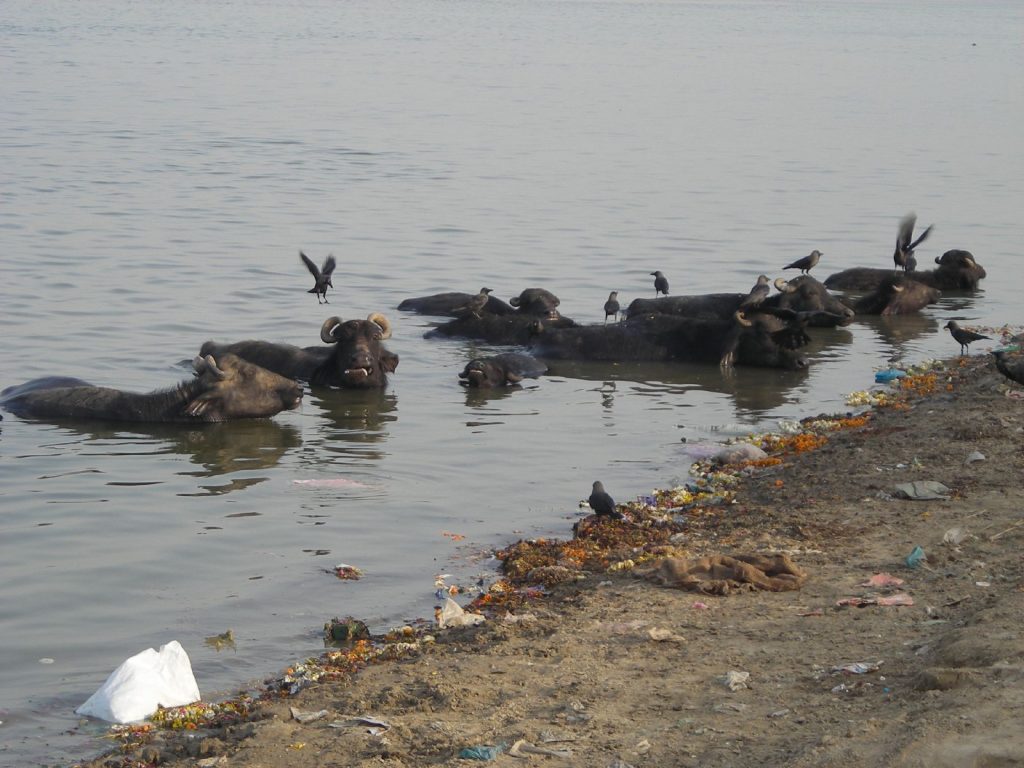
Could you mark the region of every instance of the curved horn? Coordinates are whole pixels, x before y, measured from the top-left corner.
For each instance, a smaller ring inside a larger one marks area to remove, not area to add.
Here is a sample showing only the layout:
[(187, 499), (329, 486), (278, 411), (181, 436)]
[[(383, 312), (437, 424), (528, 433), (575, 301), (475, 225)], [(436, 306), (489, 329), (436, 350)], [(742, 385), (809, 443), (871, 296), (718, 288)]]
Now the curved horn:
[(892, 290), (896, 292), (901, 292), (905, 290), (905, 286), (897, 284), (892, 285)]
[(201, 358), (197, 358), (194, 362), (197, 372), (202, 372), (202, 368), (196, 363), (200, 361), (204, 368), (208, 370), (219, 379), (225, 379), (227, 375), (217, 364), (213, 356), (209, 354)]
[(936, 264), (941, 264), (941, 256), (936, 256), (934, 260)]
[(977, 266), (975, 261), (971, 258), (967, 257), (964, 261), (967, 266), (973, 268)]
[(789, 282), (782, 278), (777, 278), (774, 282), (774, 286), (777, 290), (781, 292), (788, 293), (795, 291), (795, 287), (791, 286)]
[(333, 337), (333, 333), (343, 322), (341, 318), (337, 316), (333, 316), (325, 320), (321, 328), (320, 335), (321, 340), (325, 343), (336, 343), (337, 339)]
[(390, 321), (381, 313), (372, 313), (367, 316), (368, 321), (377, 325), (382, 329), (382, 339), (389, 339), (392, 335), (392, 327)]
[(510, 298), (509, 303), (512, 306), (518, 308), (521, 303), (520, 296)]
[(747, 327), (751, 327), (754, 323), (748, 319), (744, 316), (743, 312), (737, 310), (734, 314), (734, 318), (737, 323), (743, 326)]

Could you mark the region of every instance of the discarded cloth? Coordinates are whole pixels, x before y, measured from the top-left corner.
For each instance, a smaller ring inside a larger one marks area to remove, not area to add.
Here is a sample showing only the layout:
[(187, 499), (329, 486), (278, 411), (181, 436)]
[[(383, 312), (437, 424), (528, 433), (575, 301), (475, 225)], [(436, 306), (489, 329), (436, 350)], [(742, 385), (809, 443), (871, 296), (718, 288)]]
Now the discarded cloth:
[(691, 560), (669, 557), (661, 559), (655, 567), (641, 575), (663, 586), (709, 594), (724, 595), (737, 590), (789, 591), (799, 589), (807, 579), (808, 574), (784, 554), (770, 555), (751, 554), (732, 557), (721, 555), (712, 556)]

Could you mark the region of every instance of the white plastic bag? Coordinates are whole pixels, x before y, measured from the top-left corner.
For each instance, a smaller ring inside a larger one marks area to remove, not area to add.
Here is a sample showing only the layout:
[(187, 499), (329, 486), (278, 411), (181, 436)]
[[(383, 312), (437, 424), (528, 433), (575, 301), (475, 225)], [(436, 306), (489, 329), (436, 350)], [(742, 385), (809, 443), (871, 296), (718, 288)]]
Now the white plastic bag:
[(485, 616), (478, 614), (465, 612), (461, 606), (450, 597), (448, 597), (444, 606), (438, 613), (437, 618), (438, 628), (475, 626), (485, 621)]
[(99, 689), (74, 711), (78, 714), (95, 717), (110, 722), (122, 724), (142, 720), (156, 711), (158, 707), (180, 706), (198, 701), (201, 697), (187, 654), (178, 641), (171, 641), (157, 651), (150, 648), (127, 659), (114, 670)]

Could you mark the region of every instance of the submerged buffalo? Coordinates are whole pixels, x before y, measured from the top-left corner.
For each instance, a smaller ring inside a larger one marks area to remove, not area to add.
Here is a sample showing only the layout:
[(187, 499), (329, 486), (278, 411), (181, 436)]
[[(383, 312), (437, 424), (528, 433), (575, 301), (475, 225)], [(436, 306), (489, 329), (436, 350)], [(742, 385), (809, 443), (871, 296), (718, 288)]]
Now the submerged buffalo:
[[(485, 314), (479, 318), (470, 316), (453, 319), (427, 332), (426, 338), (462, 338), (486, 341), (491, 344), (510, 345), (529, 345), (534, 335), (536, 325), (541, 320), (537, 316), (518, 312), (508, 315), (491, 315)], [(544, 325), (553, 328), (567, 328), (578, 327), (574, 321), (562, 316), (552, 320), (543, 320)]]
[(631, 361), (676, 361), (715, 362), (726, 368), (735, 365), (803, 369), (808, 363), (795, 349), (807, 341), (802, 320), (794, 313), (780, 309), (780, 315), (758, 312), (748, 316), (738, 310), (728, 319), (707, 316), (697, 318), (666, 314), (649, 314), (634, 316), (614, 326), (599, 325), (557, 329), (540, 322), (532, 347), (538, 356), (560, 359), (620, 362)]
[(505, 386), (519, 383), (525, 378), (535, 378), (547, 372), (547, 366), (532, 356), (520, 353), (505, 353), (471, 360), (459, 374), (460, 384), (467, 386), (485, 388)]
[[(446, 292), (427, 296), (404, 299), (398, 306), (398, 310), (409, 311), (427, 315), (457, 317), (466, 314), (460, 309), (467, 305), (476, 294), (456, 292)], [(507, 303), (490, 294), (483, 309), (483, 313), (498, 315), (512, 314), (517, 311)]]
[(399, 361), (398, 355), (387, 350), (381, 342), (391, 337), (391, 324), (383, 314), (371, 313), (366, 320), (343, 320), (336, 316), (328, 318), (321, 327), (320, 338), (328, 347), (304, 347), (253, 340), (224, 344), (208, 341), (202, 346), (201, 355), (229, 352), (284, 376), (310, 382), (316, 385), (368, 389), (384, 387), (387, 383), (387, 374), (395, 371)]
[(229, 354), (198, 356), (193, 362), (196, 375), (172, 388), (146, 393), (135, 393), (92, 385), (82, 380), (64, 377), (45, 377), (0, 391), (0, 405), (20, 417), (42, 419), (81, 419), (128, 422), (181, 423), (217, 422), (243, 418), (270, 417), (282, 411), (296, 408), (301, 401), (302, 389), (296, 382)]
[(859, 315), (880, 315), (884, 316), (916, 313), (925, 307), (938, 301), (941, 293), (938, 289), (917, 281), (915, 272), (901, 273), (890, 272), (883, 278), (875, 289), (855, 300), (850, 300), (849, 305)]
[[(986, 277), (986, 271), (975, 260), (971, 253), (965, 250), (953, 249), (934, 259), (937, 265), (936, 269), (906, 272), (907, 276), (930, 287), (942, 290), (975, 290), (980, 280)], [(877, 268), (855, 267), (830, 275), (825, 281), (825, 286), (835, 290), (866, 291), (875, 289), (887, 277), (893, 274), (893, 270)]]
[[(778, 279), (773, 283), (779, 292), (758, 303), (758, 309), (782, 309), (804, 314), (809, 325), (821, 327), (833, 327), (850, 324), (854, 316), (853, 311), (842, 303), (839, 298), (831, 294), (823, 284), (808, 275), (804, 275), (789, 281)], [(749, 298), (749, 293), (719, 293), (711, 294), (667, 297), (656, 299), (636, 299), (630, 304), (627, 312), (628, 316), (656, 313), (670, 314), (693, 318), (714, 317), (724, 320), (731, 319)]]

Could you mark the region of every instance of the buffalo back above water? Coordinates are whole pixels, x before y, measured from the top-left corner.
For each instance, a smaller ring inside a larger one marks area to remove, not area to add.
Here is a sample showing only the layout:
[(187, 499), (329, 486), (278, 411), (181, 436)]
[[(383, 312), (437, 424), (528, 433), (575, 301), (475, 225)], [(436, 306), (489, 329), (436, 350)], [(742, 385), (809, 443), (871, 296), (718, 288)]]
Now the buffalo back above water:
[[(527, 345), (531, 343), (537, 323), (541, 321), (535, 316), (516, 312), (510, 315), (501, 316), (485, 314), (480, 317), (468, 316), (457, 318), (442, 324), (426, 333), (426, 338), (465, 338), (485, 341), (492, 344), (511, 345)], [(542, 320), (545, 326), (560, 328), (576, 327), (576, 323), (568, 318), (560, 316), (557, 320)]]
[(472, 387), (488, 388), (515, 384), (525, 378), (536, 378), (547, 371), (547, 366), (532, 356), (520, 353), (503, 353), (498, 355), (472, 359), (458, 375), (462, 384)]
[(321, 327), (321, 340), (331, 346), (305, 347), (255, 340), (224, 344), (208, 341), (202, 347), (201, 354), (224, 351), (232, 353), (272, 371), (317, 385), (364, 389), (384, 387), (387, 383), (387, 375), (396, 370), (399, 360), (398, 355), (386, 349), (382, 342), (391, 337), (391, 324), (383, 314), (371, 313), (366, 320), (343, 320), (336, 316), (327, 319)]
[(734, 317), (725, 320), (715, 317), (692, 318), (665, 314), (647, 314), (633, 317), (613, 326), (597, 325), (561, 329), (543, 327), (534, 339), (533, 348), (540, 357), (616, 362), (637, 361), (686, 361), (719, 363), (726, 366), (737, 365), (799, 369), (806, 367), (807, 362), (795, 349), (791, 340), (781, 344), (778, 335), (788, 328), (787, 321), (774, 316), (757, 314), (741, 323)]
[[(407, 298), (398, 305), (398, 310), (409, 311), (427, 315), (456, 317), (463, 314), (459, 310), (467, 304), (476, 294), (456, 292), (449, 292), (420, 297)], [(511, 305), (490, 294), (482, 312), (498, 315), (512, 314), (516, 311)]]
[(195, 377), (172, 388), (146, 393), (136, 393), (92, 385), (82, 380), (63, 377), (44, 377), (0, 392), (0, 404), (13, 413), (28, 418), (166, 423), (171, 422), (215, 422), (243, 418), (266, 417), (299, 406), (302, 394), (301, 387), (295, 382), (228, 353), (215, 356), (208, 355), (194, 359)]
[[(970, 252), (958, 249), (947, 251), (935, 260), (937, 267), (929, 270), (910, 271), (907, 276), (921, 283), (940, 290), (976, 290), (979, 282), (987, 276), (984, 268), (976, 262)], [(825, 282), (826, 287), (838, 290), (859, 291), (869, 291), (878, 288), (882, 281), (893, 274), (892, 270), (879, 268), (855, 267), (830, 275)]]
[(915, 273), (894, 273), (890, 272), (875, 289), (851, 302), (851, 306), (858, 315), (880, 315), (884, 316), (910, 314), (920, 311), (924, 307), (937, 302), (941, 294), (939, 290), (911, 278)]

